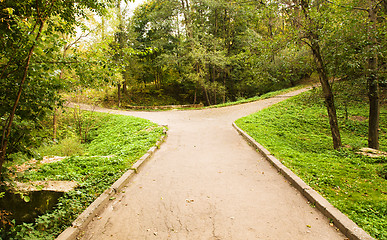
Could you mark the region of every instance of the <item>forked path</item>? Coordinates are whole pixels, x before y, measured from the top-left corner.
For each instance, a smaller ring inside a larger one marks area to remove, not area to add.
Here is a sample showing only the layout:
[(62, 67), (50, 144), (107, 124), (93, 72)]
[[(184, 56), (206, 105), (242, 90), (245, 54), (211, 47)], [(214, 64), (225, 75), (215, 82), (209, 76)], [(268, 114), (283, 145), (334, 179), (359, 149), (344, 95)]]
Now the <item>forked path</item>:
[(110, 203), (100, 216), (95, 218), (79, 237), (86, 239), (142, 240), (147, 239), (190, 239), (194, 240), (227, 239), (243, 240), (250, 239), (314, 239), (345, 239), (344, 235), (329, 225), (329, 220), (307, 202), (263, 157), (247, 144), (232, 126), (232, 122), (241, 117), (252, 113), (299, 93), (304, 90), (294, 92), (269, 99), (251, 103), (223, 108), (187, 111), (145, 112), (111, 111), (111, 113), (138, 116), (169, 127), (168, 138), (161, 148), (136, 176), (132, 179), (130, 184)]

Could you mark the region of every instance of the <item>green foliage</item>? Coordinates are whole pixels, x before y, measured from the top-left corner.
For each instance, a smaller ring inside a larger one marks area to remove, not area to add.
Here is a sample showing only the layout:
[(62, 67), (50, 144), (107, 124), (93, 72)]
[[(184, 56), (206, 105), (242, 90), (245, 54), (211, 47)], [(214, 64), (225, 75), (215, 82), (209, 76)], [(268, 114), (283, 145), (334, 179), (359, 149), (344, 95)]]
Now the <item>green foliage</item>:
[[(312, 73), (310, 53), (301, 48), (287, 43), (282, 29), (278, 5), (266, 3), (261, 6), (236, 2), (205, 0), (197, 0), (189, 2), (171, 1), (149, 1), (140, 6), (134, 13), (133, 18), (128, 22), (126, 31), (134, 36), (125, 43), (141, 53), (127, 57), (137, 67), (126, 69), (126, 73), (131, 76), (127, 83), (141, 85), (151, 90), (155, 86), (163, 91), (163, 95), (171, 96), (182, 104), (197, 103), (201, 102), (207, 105), (215, 105), (221, 102), (234, 101), (239, 98), (247, 98), (292, 86)], [(126, 95), (133, 102), (131, 92)], [(172, 85), (175, 91), (169, 90)]]
[[(65, 58), (66, 48), (70, 45), (63, 39), (74, 34), (76, 27), (82, 25), (81, 20), (86, 18), (87, 13), (91, 11), (100, 15), (106, 13), (106, 8), (116, 2), (112, 0), (96, 1), (87, 0), (73, 1), (25, 1), (15, 0), (13, 1), (0, 1), (0, 121), (1, 142), (0, 159), (0, 170), (9, 153), (17, 152), (28, 140), (28, 128), (33, 128), (46, 113), (62, 103), (58, 93), (66, 85), (61, 76), (65, 68), (70, 66), (64, 64), (64, 60), (73, 59), (73, 57)], [(17, 131), (18, 125), (23, 131)]]
[(246, 103), (247, 103), (264, 99), (270, 98), (277, 95), (282, 94), (296, 90), (304, 87), (306, 86), (300, 85), (299, 86), (291, 88), (284, 89), (267, 93), (260, 96), (253, 97), (245, 99), (241, 99), (237, 101), (224, 103), (225, 104), (220, 104), (207, 107), (209, 108), (216, 108), (235, 105)]
[(149, 142), (155, 143), (159, 138), (159, 137), (162, 132), (162, 128), (158, 127), (146, 120), (140, 121), (138, 119), (129, 117), (116, 115), (117, 116), (112, 116), (112, 120), (107, 123), (102, 127), (97, 128), (92, 134), (96, 136), (92, 138), (91, 142), (88, 146), (88, 154), (97, 155), (115, 155), (119, 156), (124, 155), (130, 155), (134, 159), (139, 157), (136, 153), (146, 151), (149, 147)]
[(36, 152), (38, 152), (40, 156), (65, 156), (82, 155), (84, 150), (80, 140), (77, 136), (72, 138), (65, 138), (61, 140), (56, 144), (44, 144), (37, 149), (36, 148)]
[[(387, 188), (387, 183), (384, 177), (387, 162), (385, 158), (374, 159), (355, 153), (362, 147), (367, 147), (367, 106), (363, 103), (358, 103), (348, 106), (349, 119), (345, 119), (345, 111), (338, 112), (344, 147), (340, 151), (331, 150), (330, 130), (323, 102), (311, 91), (244, 118), (238, 120), (237, 124), (251, 136), (268, 149), (289, 168), (299, 176), (308, 184), (319, 192), (333, 204), (361, 227), (378, 239), (387, 239), (387, 223), (385, 217), (387, 213), (387, 200), (386, 196)], [(387, 151), (387, 121), (383, 117), (380, 124), (380, 142), (381, 150)], [(382, 114), (387, 114), (387, 108), (382, 108)]]
[[(48, 180), (59, 180), (76, 181), (80, 184), (75, 190), (67, 193), (59, 199), (59, 202), (53, 210), (37, 218), (34, 223), (28, 224), (26, 223), (12, 227), (8, 232), (0, 229), (0, 237), (16, 239), (52, 239), (67, 227), (82, 211), (127, 170), (131, 167), (134, 162), (144, 154), (149, 148), (153, 146), (163, 133), (163, 128), (158, 126), (150, 121), (129, 116), (111, 115), (99, 113), (92, 113), (97, 120), (94, 128), (90, 130), (89, 138), (90, 142), (80, 145), (79, 137), (65, 138), (56, 145), (39, 149), (41, 154), (45, 152), (55, 154), (62, 151), (70, 151), (66, 148), (75, 148), (70, 152), (63, 153), (71, 156), (61, 161), (42, 165), (36, 170), (27, 171), (21, 176), (19, 176), (19, 180), (27, 181)], [(83, 149), (84, 155), (77, 156), (76, 149)], [(68, 117), (73, 112), (70, 110)]]

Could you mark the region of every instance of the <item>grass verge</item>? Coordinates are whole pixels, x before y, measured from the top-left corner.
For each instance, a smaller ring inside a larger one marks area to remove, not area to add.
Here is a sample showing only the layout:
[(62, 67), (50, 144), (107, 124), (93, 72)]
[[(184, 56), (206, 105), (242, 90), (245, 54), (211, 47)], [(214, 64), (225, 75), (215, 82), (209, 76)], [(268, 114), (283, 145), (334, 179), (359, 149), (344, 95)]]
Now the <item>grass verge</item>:
[(100, 113), (95, 113), (99, 120), (96, 126), (88, 132), (88, 143), (84, 144), (83, 148), (84, 154), (79, 156), (75, 155), (58, 162), (42, 165), (38, 165), (38, 168), (19, 174), (17, 180), (25, 182), (43, 180), (59, 180), (76, 181), (80, 184), (75, 190), (67, 193), (59, 199), (59, 202), (53, 210), (37, 218), (34, 223), (26, 223), (10, 227), (9, 229), (0, 229), (0, 239), (53, 239), (73, 222), (77, 216), (126, 171), (132, 166), (134, 162), (147, 152), (160, 138), (163, 133), (163, 128), (147, 120), (137, 118), (128, 116), (112, 115)]
[[(326, 109), (322, 103), (313, 101), (313, 92), (308, 92), (251, 115), (237, 120), (236, 124), (275, 155), (286, 166), (294, 172), (308, 184), (322, 195), (331, 203), (371, 235), (380, 240), (387, 239), (387, 184), (386, 177), (387, 161), (386, 157), (373, 158), (357, 154), (359, 148), (367, 146), (368, 113), (367, 104), (358, 104), (348, 107), (349, 116), (347, 120), (344, 112), (339, 111), (338, 113), (343, 144), (345, 147), (338, 151), (333, 150)], [(387, 121), (386, 117), (380, 117), (380, 145), (382, 151), (387, 151)], [(387, 115), (387, 110), (384, 106), (381, 111), (381, 116)]]
[(283, 94), (290, 92), (307, 87), (308, 86), (303, 84), (295, 87), (293, 87), (267, 93), (259, 96), (255, 96), (250, 98), (245, 99), (241, 99), (237, 101), (232, 102), (228, 102), (215, 105), (207, 106), (199, 108), (182, 108), (179, 110), (196, 110), (212, 108), (218, 108), (236, 105), (253, 102), (256, 101), (270, 98), (278, 95)]

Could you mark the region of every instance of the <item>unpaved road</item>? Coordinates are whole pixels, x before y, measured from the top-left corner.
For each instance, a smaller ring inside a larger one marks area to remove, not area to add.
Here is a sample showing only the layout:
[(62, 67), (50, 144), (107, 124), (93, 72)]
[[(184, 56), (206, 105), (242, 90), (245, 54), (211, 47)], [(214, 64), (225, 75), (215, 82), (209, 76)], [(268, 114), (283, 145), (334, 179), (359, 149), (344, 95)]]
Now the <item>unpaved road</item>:
[[(216, 109), (158, 112), (143, 112), (109, 111), (112, 113), (137, 116), (169, 126), (168, 138), (161, 148), (144, 167), (141, 172), (132, 179), (130, 184), (111, 202), (100, 216), (95, 218), (80, 235), (80, 239), (113, 239), (118, 240), (169, 239), (203, 239), (207, 240), (226, 239), (244, 240), (249, 239), (330, 239), (346, 239), (342, 234), (329, 224), (329, 220), (307, 202), (264, 158), (246, 143), (232, 127), (232, 122), (241, 117), (250, 114), (300, 92), (298, 91), (274, 98), (246, 104)], [(97, 111), (107, 111), (102, 108)]]

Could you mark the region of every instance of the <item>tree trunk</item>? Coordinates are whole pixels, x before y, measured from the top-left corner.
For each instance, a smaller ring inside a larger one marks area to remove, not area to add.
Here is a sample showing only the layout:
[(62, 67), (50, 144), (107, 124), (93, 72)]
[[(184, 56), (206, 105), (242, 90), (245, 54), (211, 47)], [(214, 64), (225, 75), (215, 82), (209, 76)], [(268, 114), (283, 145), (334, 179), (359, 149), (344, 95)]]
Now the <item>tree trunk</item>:
[(197, 88), (195, 85), (194, 99), (193, 104), (196, 104), (197, 96)]
[(326, 105), (328, 114), (333, 144), (334, 149), (338, 149), (342, 146), (338, 123), (337, 118), (336, 110), (334, 102), (334, 98), (331, 87), (329, 83), (328, 75), (320, 50), (318, 30), (312, 27), (316, 25), (313, 20), (309, 14), (309, 1), (301, 0), (300, 4), (302, 9), (303, 14), (309, 25), (310, 30), (308, 30), (308, 34), (306, 38), (311, 42), (308, 44), (311, 49), (316, 63), (317, 71), (319, 75), (319, 79), (321, 84)]
[(205, 95), (208, 106), (211, 106), (211, 102), (210, 102), (207, 90), (205, 86), (203, 84), (203, 88)]
[(121, 107), (121, 83), (118, 83), (117, 86), (117, 93), (118, 103), (118, 107)]
[(57, 113), (56, 115), (57, 110), (55, 107), (53, 114), (53, 141), (56, 141), (57, 131)]
[(19, 103), (24, 84), (26, 80), (31, 59), (36, 45), (42, 33), (45, 22), (41, 20), (39, 29), (34, 42), (31, 47), (28, 53), (22, 79), (21, 80), (19, 85), (19, 89), (12, 109), (9, 116), (3, 129), (1, 145), (0, 154), (0, 175), (1, 177), (2, 166), (5, 161), (7, 149), (8, 142), (12, 127), (12, 125), (16, 111), (16, 109)]
[(375, 31), (375, 26), (377, 19), (375, 10), (373, 6), (373, 1), (370, 1), (369, 16), (370, 23), (369, 32), (369, 39), (372, 44), (370, 49), (371, 55), (368, 60), (368, 66), (367, 83), (368, 87), (369, 109), (369, 115), (368, 148), (379, 149), (379, 117), (380, 113), (379, 92), (379, 86), (377, 76), (378, 65), (377, 60), (377, 53), (375, 49), (377, 42), (374, 31)]
[(223, 81), (224, 90), (223, 95), (223, 105), (225, 103), (226, 99), (226, 79), (225, 74), (226, 76), (225, 72), (222, 73)]
[(217, 103), (217, 91), (216, 76), (216, 70), (215, 66), (211, 66), (212, 68), (212, 81), (214, 85), (214, 100), (213, 102), (215, 106)]
[(323, 93), (328, 114), (333, 143), (334, 149), (338, 149), (342, 146), (338, 123), (337, 119), (336, 110), (334, 102), (334, 98), (331, 87), (329, 81), (325, 66), (321, 56), (320, 47), (317, 40), (317, 37), (311, 37), (310, 39), (311, 43), (310, 47), (311, 47), (316, 64), (320, 82), (322, 87)]
[(191, 26), (191, 16), (190, 11), (191, 11), (189, 3), (189, 1), (185, 0), (181, 0), (182, 8), (183, 10), (184, 20), (186, 27), (186, 31), (187, 35), (191, 40), (193, 37), (193, 32)]

